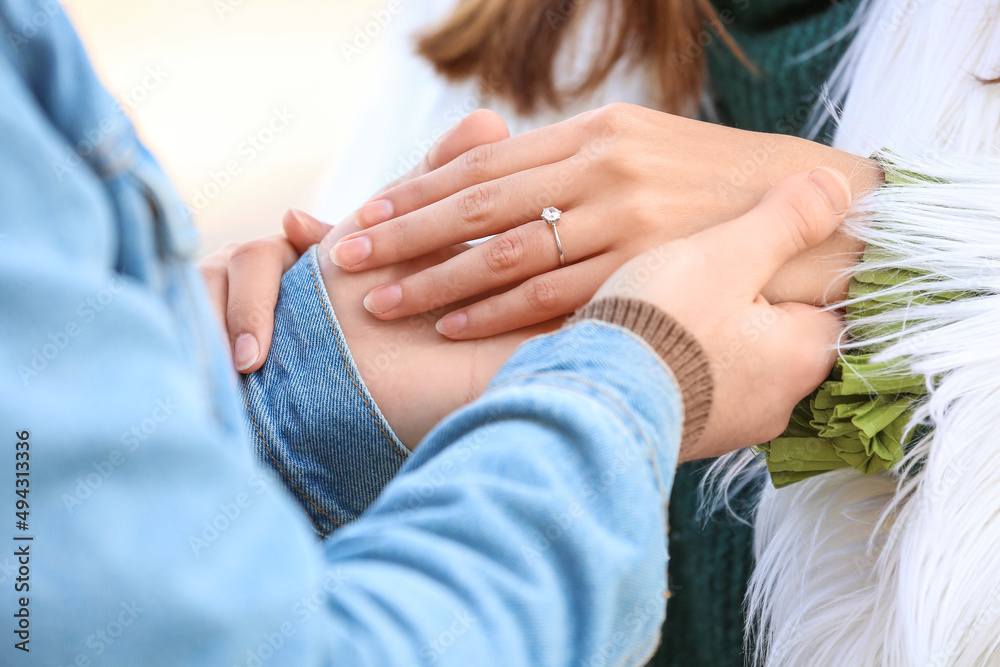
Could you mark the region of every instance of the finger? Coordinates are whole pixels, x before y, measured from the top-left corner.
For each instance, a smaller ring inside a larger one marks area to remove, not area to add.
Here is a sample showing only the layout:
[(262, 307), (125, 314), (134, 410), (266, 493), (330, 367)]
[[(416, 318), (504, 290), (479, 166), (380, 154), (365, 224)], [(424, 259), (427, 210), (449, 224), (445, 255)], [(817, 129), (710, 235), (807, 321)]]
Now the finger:
[(502, 141), (478, 145), (423, 176), (394, 186), (381, 195), (380, 199), (390, 202), (396, 216), (404, 215), (476, 185), (548, 164), (560, 162), (576, 154), (583, 136), (580, 119), (571, 119), (558, 124), (524, 133)]
[(390, 284), (378, 286), (367, 295), (364, 302), (366, 309), (380, 319), (392, 319), (433, 310), (559, 268), (559, 256), (551, 227), (543, 221), (536, 221), (513, 229), (470, 248), (456, 257)]
[(321, 242), (328, 232), (332, 230), (334, 226), (321, 222), (310, 215), (297, 209), (288, 209), (283, 218), (283, 230), (286, 238), (299, 255), (303, 254), (313, 245)]
[(432, 172), (449, 163), (461, 155), (481, 145), (494, 143), (509, 138), (510, 134), (506, 124), (498, 114), (490, 110), (479, 109), (464, 117), (435, 142), (419, 163), (405, 174), (384, 187), (363, 206), (355, 215), (355, 222), (363, 228), (392, 218), (394, 214), (393, 200), (384, 198), (383, 194), (403, 184)]
[(250, 373), (260, 368), (267, 356), (273, 335), (274, 315), (282, 276), (297, 261), (299, 254), (283, 236), (273, 236), (240, 245), (232, 254), (228, 271), (229, 287), (227, 313), (227, 323), (236, 368), (242, 373)]
[(210, 302), (224, 330), (226, 329), (226, 316), (228, 297), (228, 268), (230, 257), (238, 244), (231, 242), (218, 251), (200, 261), (199, 266), (209, 296)]
[(482, 338), (540, 323), (571, 313), (586, 304), (616, 267), (618, 262), (607, 255), (601, 256), (537, 276), (506, 292), (450, 313), (439, 320), (436, 326), (439, 333), (453, 340), (464, 340)]
[(442, 167), (472, 149), (482, 145), (498, 142), (510, 138), (510, 133), (506, 123), (499, 114), (491, 110), (479, 109), (467, 115), (453, 127), (434, 144), (414, 170), (407, 175), (410, 179), (422, 176)]
[(840, 173), (825, 167), (818, 167), (809, 172), (797, 173), (782, 180), (769, 191), (755, 208), (735, 220), (712, 228), (691, 237), (693, 243), (701, 244), (706, 255), (718, 258), (718, 265), (735, 268), (743, 278), (738, 283), (749, 289), (751, 298), (756, 297), (777, 271), (790, 260), (827, 239), (842, 222), (851, 203), (851, 191), (848, 181)]
[(577, 182), (565, 177), (578, 169), (572, 158), (566, 161), (529, 170), (477, 185), (426, 207), (365, 230), (344, 236), (331, 251), (331, 260), (338, 266), (350, 271), (363, 271), (418, 257), (445, 247), (502, 232), (538, 219), (546, 206), (556, 206), (565, 210), (571, 209), (578, 199)]
[(790, 407), (794, 405), (827, 379), (837, 359), (839, 343), (843, 334), (843, 321), (835, 312), (798, 303), (791, 302), (778, 304), (772, 307), (785, 316), (777, 318), (778, 325), (771, 343), (780, 351), (771, 357), (787, 365), (788, 372), (775, 374), (792, 380), (788, 385)]

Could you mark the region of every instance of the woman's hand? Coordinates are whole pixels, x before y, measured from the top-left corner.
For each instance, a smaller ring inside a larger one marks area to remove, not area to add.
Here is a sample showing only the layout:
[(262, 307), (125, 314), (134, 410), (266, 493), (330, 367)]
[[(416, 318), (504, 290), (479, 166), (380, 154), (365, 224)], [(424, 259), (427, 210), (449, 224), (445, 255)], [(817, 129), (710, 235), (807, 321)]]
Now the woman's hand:
[(851, 197), (848, 183), (836, 171), (820, 168), (787, 177), (775, 186), (753, 210), (732, 221), (644, 253), (623, 266), (600, 288), (595, 298), (626, 296), (648, 301), (668, 313), (698, 340), (709, 361), (713, 378), (713, 400), (706, 430), (697, 442), (682, 442), (680, 461), (716, 456), (773, 439), (785, 429), (794, 406), (826, 378), (836, 358), (835, 345), (841, 332), (840, 320), (831, 312), (798, 303), (768, 303), (761, 292), (786, 262), (825, 241), (842, 221)]
[(332, 228), (295, 209), (286, 212), (283, 221), (284, 235), (277, 234), (242, 244), (230, 244), (202, 260), (199, 265), (211, 299), (223, 328), (227, 332), (236, 369), (242, 373), (252, 373), (262, 366), (269, 350), (273, 333), (274, 315), (282, 277), (309, 247), (321, 241)]
[(433, 311), (387, 322), (375, 319), (361, 306), (364, 295), (378, 284), (399, 279), (447, 260), (462, 251), (464, 247), (454, 247), (434, 252), (419, 258), (372, 271), (353, 274), (345, 272), (329, 262), (327, 251), (342, 237), (359, 229), (352, 221), (344, 221), (320, 245), (320, 268), (326, 288), (338, 320), (363, 381), (396, 434), (407, 447), (413, 449), (433, 427), (447, 415), (478, 397), (520, 343), (532, 336), (558, 328), (560, 322), (544, 323), (516, 331), (478, 340), (454, 341), (441, 337), (433, 325), (441, 313)]
[[(773, 183), (790, 174), (824, 164), (849, 175), (855, 196), (877, 185), (882, 173), (875, 163), (801, 139), (736, 130), (619, 103), (500, 143), (481, 146), (434, 172), (390, 189), (368, 203), (358, 221), (369, 229), (346, 236), (332, 251), (331, 260), (349, 272), (363, 271), (418, 257), (434, 250), (494, 234), (491, 239), (438, 266), (379, 285), (364, 298), (365, 307), (381, 319), (389, 320), (431, 310), (505, 287), (507, 291), (455, 310), (436, 324), (441, 333), (456, 340), (478, 338), (551, 319), (570, 312), (587, 302), (604, 280), (629, 259), (650, 248), (695, 233), (745, 213), (756, 204)], [(817, 248), (788, 262), (763, 293), (774, 300), (813, 303), (839, 299), (846, 288), (845, 271), (861, 248), (848, 237), (836, 233)], [(540, 218), (543, 207), (561, 208), (562, 219), (557, 228), (565, 253), (566, 266), (561, 266), (553, 229)]]
[[(236, 369), (242, 373), (250, 373), (259, 369), (266, 359), (272, 338), (274, 318), (281, 278), (310, 246), (320, 242), (334, 228), (299, 211), (291, 210), (283, 217), (283, 234), (274, 235), (242, 244), (231, 244), (202, 260), (200, 267), (214, 305), (229, 339)], [(480, 110), (470, 114), (443, 135), (412, 170), (384, 188), (381, 193), (433, 171), (473, 148), (510, 137), (506, 125), (498, 115), (490, 111)], [(351, 217), (361, 222), (382, 214), (381, 205), (377, 202), (363, 207)], [(351, 222), (350, 218), (343, 223), (344, 230)]]

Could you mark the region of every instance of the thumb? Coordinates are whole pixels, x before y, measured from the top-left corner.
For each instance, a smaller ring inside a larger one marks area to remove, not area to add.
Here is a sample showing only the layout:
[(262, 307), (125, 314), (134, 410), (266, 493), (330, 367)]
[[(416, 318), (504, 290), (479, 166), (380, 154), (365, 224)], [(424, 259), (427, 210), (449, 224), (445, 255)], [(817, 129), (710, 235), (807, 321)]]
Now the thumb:
[(283, 231), (289, 242), (300, 255), (304, 253), (313, 245), (322, 241), (328, 232), (334, 228), (330, 225), (321, 222), (312, 216), (296, 209), (289, 209), (283, 219)]
[(752, 291), (751, 297), (756, 297), (777, 271), (791, 259), (826, 240), (844, 220), (852, 200), (850, 185), (845, 177), (835, 170), (819, 166), (809, 172), (799, 172), (778, 182), (752, 210), (740, 217), (696, 235), (692, 240), (704, 244), (706, 256), (718, 258), (718, 265), (743, 277), (737, 282)]

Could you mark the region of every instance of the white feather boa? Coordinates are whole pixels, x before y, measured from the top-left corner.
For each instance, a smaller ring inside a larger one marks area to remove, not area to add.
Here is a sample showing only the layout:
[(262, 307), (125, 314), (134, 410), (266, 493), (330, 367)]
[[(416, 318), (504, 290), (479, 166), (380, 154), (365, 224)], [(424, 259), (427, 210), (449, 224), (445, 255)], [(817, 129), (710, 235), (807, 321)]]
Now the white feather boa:
[(909, 453), (898, 471), (866, 477), (851, 469), (829, 473), (776, 490), (767, 485), (755, 518), (757, 564), (748, 595), (748, 631), (757, 636), (755, 662), (770, 667), (808, 666), (977, 667), (1000, 664), (1000, 85), (984, 85), (980, 79), (1000, 76), (1000, 2), (912, 0), (870, 0), (861, 9), (850, 48), (831, 81), (832, 105), (841, 110), (834, 146), (862, 155), (887, 147), (902, 167), (948, 182), (886, 187), (857, 205), (859, 217), (871, 223), (854, 229), (866, 242), (886, 249), (899, 258), (895, 266), (927, 270), (929, 276), (918, 283), (886, 290), (902, 300), (915, 289), (928, 293), (963, 292), (970, 297), (937, 306), (910, 305), (885, 315), (883, 321), (905, 323), (907, 333), (890, 343), (886, 357), (905, 358), (913, 370), (927, 378), (931, 393), (915, 419), (933, 424), (933, 432)]

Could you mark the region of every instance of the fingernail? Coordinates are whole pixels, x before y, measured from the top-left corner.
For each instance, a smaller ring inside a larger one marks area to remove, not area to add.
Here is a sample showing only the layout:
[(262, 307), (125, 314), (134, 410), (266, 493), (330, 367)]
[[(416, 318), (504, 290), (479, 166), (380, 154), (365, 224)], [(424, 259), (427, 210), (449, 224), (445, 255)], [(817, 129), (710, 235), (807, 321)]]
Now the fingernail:
[(838, 215), (844, 215), (850, 207), (852, 200), (851, 188), (846, 179), (838, 172), (825, 167), (817, 167), (810, 172), (809, 177), (812, 182), (826, 198), (832, 210)]
[(464, 312), (453, 312), (440, 319), (436, 324), (435, 328), (441, 335), (448, 336), (458, 335), (466, 328), (468, 319)]
[(318, 235), (325, 235), (325, 231), (321, 223), (311, 216), (295, 208), (289, 208), (289, 212), (293, 215), (303, 228), (310, 236), (314, 237)]
[(358, 225), (365, 228), (388, 221), (394, 216), (394, 207), (391, 201), (385, 200), (377, 200), (368, 203), (361, 207), (355, 214), (355, 220)]
[(252, 334), (245, 333), (240, 335), (235, 341), (234, 350), (234, 361), (238, 370), (243, 371), (251, 367), (257, 361), (259, 354), (259, 346), (255, 338)]
[(371, 240), (367, 237), (362, 236), (337, 243), (331, 251), (331, 261), (336, 265), (342, 268), (350, 268), (362, 262), (370, 256), (372, 252), (372, 247)]
[(401, 286), (394, 284), (380, 286), (367, 294), (363, 302), (365, 309), (374, 314), (383, 314), (394, 308), (400, 303), (402, 296)]

